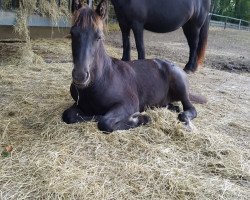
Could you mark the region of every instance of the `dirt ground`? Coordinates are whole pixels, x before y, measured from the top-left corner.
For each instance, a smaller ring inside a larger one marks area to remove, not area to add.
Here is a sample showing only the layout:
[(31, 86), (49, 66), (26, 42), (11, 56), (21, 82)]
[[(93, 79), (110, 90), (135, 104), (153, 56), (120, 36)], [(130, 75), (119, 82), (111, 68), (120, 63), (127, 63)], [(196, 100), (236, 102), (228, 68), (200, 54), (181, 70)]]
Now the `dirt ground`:
[[(246, 72), (250, 72), (250, 33), (246, 31), (241, 31), (230, 29), (224, 29), (212, 27), (209, 32), (208, 45), (206, 56), (205, 66), (237, 73)], [(146, 51), (147, 57), (151, 58), (158, 57), (169, 59), (181, 63), (186, 63), (188, 59), (188, 45), (185, 37), (181, 29), (167, 34), (157, 34), (145, 31), (145, 41)], [(117, 48), (121, 48), (121, 34), (117, 34), (111, 33), (107, 38), (108, 43), (113, 45), (117, 47)], [(132, 47), (135, 51), (135, 47), (133, 35), (132, 34), (131, 40), (133, 44)], [(134, 54), (134, 60), (136, 57)]]
[[(215, 28), (210, 28), (206, 59), (203, 67), (194, 74), (189, 75), (190, 85), (192, 93), (205, 95), (209, 102), (204, 105), (195, 105), (198, 112), (198, 117), (192, 121), (196, 128), (193, 132), (186, 131), (184, 126), (176, 120), (177, 114), (164, 109), (157, 109), (147, 111), (152, 119), (152, 124), (127, 131), (118, 131), (108, 135), (102, 134), (97, 128), (95, 122), (67, 125), (61, 121), (61, 113), (73, 103), (69, 93), (69, 86), (71, 82), (72, 59), (69, 39), (41, 39), (32, 41), (32, 48), (36, 55), (35, 64), (26, 64), (35, 55), (21, 48), (26, 44), (20, 43), (0, 43), (0, 153), (0, 199), (135, 199), (242, 199), (246, 200), (250, 199), (250, 59), (250, 32)], [(182, 30), (167, 34), (156, 34), (145, 32), (146, 53), (148, 58), (163, 58), (171, 60), (183, 68), (188, 59), (188, 47)], [(122, 53), (120, 32), (106, 34), (106, 47), (109, 54), (120, 59)], [(136, 58), (135, 46), (132, 36), (132, 57)], [(19, 62), (21, 53), (27, 57)]]

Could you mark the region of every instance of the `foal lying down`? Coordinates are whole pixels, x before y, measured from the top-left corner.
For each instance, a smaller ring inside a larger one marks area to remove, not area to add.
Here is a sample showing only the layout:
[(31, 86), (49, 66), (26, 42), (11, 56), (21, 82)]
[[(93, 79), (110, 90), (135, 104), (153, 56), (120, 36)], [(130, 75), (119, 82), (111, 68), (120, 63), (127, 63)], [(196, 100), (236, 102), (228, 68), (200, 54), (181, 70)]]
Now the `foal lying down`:
[(75, 14), (74, 24), (71, 29), (72, 45), (73, 61), (74, 65), (72, 73), (73, 81), (70, 88), (71, 94), (75, 102), (71, 107), (64, 111), (62, 117), (63, 121), (69, 124), (86, 121), (94, 119), (98, 122), (98, 128), (103, 131), (108, 132), (133, 128), (149, 122), (150, 118), (146, 115), (139, 113), (150, 107), (166, 107), (172, 102), (177, 101), (181, 101), (184, 111), (178, 114), (178, 119), (188, 125), (190, 121), (198, 115), (190, 100), (187, 78), (184, 71), (172, 63), (168, 61), (158, 59), (140, 60), (126, 62), (109, 57), (105, 50), (103, 42), (103, 21), (106, 11), (106, 6), (105, 1), (102, 1), (95, 11), (86, 7), (79, 9)]

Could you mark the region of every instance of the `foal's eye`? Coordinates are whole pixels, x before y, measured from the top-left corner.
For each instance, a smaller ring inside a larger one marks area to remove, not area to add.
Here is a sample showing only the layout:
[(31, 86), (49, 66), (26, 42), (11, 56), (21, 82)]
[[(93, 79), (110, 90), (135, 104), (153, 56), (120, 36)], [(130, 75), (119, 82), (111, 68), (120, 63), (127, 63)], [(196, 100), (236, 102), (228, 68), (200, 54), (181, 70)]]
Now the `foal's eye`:
[(96, 36), (96, 41), (98, 41), (102, 39), (102, 36), (98, 34)]
[(97, 35), (96, 39), (97, 41), (101, 40), (102, 37), (99, 35)]

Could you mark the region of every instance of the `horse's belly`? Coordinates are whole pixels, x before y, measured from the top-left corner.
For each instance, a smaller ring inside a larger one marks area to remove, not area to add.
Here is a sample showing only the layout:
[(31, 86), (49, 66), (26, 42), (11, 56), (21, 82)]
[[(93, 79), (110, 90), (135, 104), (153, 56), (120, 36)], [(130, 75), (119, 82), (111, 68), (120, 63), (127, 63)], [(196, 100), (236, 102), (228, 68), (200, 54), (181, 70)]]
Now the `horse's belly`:
[(145, 29), (152, 32), (161, 33), (165, 33), (174, 31), (178, 29), (179, 28), (181, 27), (179, 26), (169, 26), (165, 25), (165, 26), (154, 24), (154, 26), (153, 26), (149, 24), (145, 24), (144, 26), (144, 30)]
[(164, 16), (158, 16), (156, 20), (152, 21), (149, 19), (145, 22), (144, 27), (145, 29), (153, 32), (162, 33), (171, 32), (176, 30), (181, 27), (188, 21), (189, 17), (189, 16), (170, 17)]
[[(176, 30), (181, 27), (193, 16), (194, 8), (192, 1), (193, 0), (174, 0), (176, 1), (168, 0), (159, 0), (154, 2), (153, 8), (148, 10), (147, 16), (145, 21), (144, 28), (147, 30), (155, 32), (162, 33), (170, 32)], [(147, 3), (149, 3), (151, 6), (152, 2), (151, 1)]]

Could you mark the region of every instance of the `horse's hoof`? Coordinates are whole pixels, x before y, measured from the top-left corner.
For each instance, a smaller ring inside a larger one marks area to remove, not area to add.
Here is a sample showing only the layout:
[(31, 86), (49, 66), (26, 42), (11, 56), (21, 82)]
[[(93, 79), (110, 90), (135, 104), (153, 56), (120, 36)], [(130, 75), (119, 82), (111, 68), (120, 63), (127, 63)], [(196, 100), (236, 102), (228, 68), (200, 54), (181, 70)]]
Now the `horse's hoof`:
[(179, 106), (174, 105), (171, 103), (170, 102), (167, 106), (167, 110), (168, 109), (173, 112), (179, 113), (181, 110)]
[(107, 121), (106, 121), (102, 119), (98, 122), (98, 124), (97, 125), (99, 130), (103, 132), (105, 134), (109, 134), (114, 131), (108, 124)]
[(63, 122), (68, 123), (66, 124), (70, 124), (74, 123), (74, 121), (71, 116), (68, 110), (65, 110), (62, 115), (62, 118)]
[(138, 120), (139, 118), (139, 123), (140, 125), (144, 125), (147, 124), (151, 122), (151, 118), (147, 115), (143, 115), (139, 116)]
[(72, 109), (68, 109), (64, 111), (62, 115), (62, 120), (66, 123), (68, 124), (79, 123), (83, 121), (84, 121), (84, 119), (76, 110)]
[(122, 57), (122, 59), (120, 60), (125, 61), (130, 61), (132, 59), (129, 57)]
[(192, 66), (188, 65), (187, 64), (183, 70), (188, 74), (191, 74), (195, 72), (197, 68), (197, 67)]
[(191, 74), (195, 72), (196, 71), (191, 70), (193, 69), (187, 68), (186, 67), (183, 69), (187, 74)]
[(144, 125), (152, 121), (151, 120), (151, 119), (148, 115), (142, 114), (138, 112), (136, 113), (135, 113), (130, 117), (129, 121), (135, 123), (133, 124), (137, 124), (137, 126)]
[(190, 120), (189, 119), (185, 113), (183, 112), (181, 112), (178, 116), (179, 121), (184, 122), (185, 125), (188, 125)]

